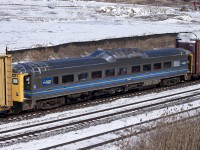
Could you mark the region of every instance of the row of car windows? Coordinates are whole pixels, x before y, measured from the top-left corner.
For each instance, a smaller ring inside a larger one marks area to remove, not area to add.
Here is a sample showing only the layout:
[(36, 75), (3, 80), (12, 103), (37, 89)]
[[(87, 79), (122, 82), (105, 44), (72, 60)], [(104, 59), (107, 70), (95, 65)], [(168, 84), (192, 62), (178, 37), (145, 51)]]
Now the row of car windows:
[[(131, 71), (133, 73), (137, 73), (142, 72), (141, 67), (142, 67), (144, 73), (145, 72), (153, 70), (158, 70), (162, 68), (162, 63), (156, 63), (154, 64), (153, 64), (153, 68), (151, 68), (152, 65), (150, 64), (146, 64), (142, 66), (139, 65), (135, 66), (132, 66)], [(62, 83), (67, 83), (74, 82), (74, 74), (70, 74), (72, 75), (63, 75), (62, 78)], [(98, 70), (100, 71), (95, 71), (91, 72), (91, 79), (95, 79), (102, 78), (102, 74), (103, 74), (102, 70)], [(88, 79), (89, 77), (89, 73), (85, 72), (83, 73), (78, 74), (78, 81), (84, 81)], [(113, 68), (114, 69), (109, 69), (105, 70), (105, 77), (110, 77), (115, 76), (115, 69)], [(117, 75), (126, 75), (127, 73), (127, 67), (122, 67), (117, 69)], [(172, 66), (171, 62), (164, 62), (163, 64), (163, 68), (165, 69), (167, 68), (171, 68)], [(55, 77), (53, 77), (53, 84), (59, 84), (59, 77), (57, 76)]]

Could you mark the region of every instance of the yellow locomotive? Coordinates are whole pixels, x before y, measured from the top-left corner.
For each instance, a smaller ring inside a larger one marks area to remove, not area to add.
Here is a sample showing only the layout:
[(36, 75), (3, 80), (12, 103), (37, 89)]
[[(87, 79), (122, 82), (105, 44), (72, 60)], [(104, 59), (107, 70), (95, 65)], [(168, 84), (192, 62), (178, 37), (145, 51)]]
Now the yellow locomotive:
[(11, 55), (5, 55), (1, 54), (0, 57), (0, 113), (5, 113), (8, 111), (10, 111), (13, 106), (15, 102), (20, 102), (22, 103), (24, 99), (24, 92), (23, 85), (24, 76), (28, 75), (26, 74), (13, 74), (12, 71), (12, 59)]

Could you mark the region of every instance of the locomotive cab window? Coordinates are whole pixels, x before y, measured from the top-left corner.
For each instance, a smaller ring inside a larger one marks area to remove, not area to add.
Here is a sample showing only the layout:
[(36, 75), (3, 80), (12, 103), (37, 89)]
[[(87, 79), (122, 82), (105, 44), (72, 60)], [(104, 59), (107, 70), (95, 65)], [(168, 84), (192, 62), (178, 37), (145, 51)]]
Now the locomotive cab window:
[(56, 77), (53, 77), (53, 83), (54, 85), (59, 83), (59, 79), (57, 75)]
[(102, 76), (102, 71), (93, 71), (91, 75), (91, 78), (94, 79), (101, 78)]
[(62, 83), (67, 83), (74, 82), (74, 75), (63, 75), (62, 78)]
[(88, 79), (88, 73), (82, 73), (78, 74), (78, 81), (83, 81)]
[(153, 66), (154, 71), (155, 70), (157, 70), (161, 69), (161, 63), (155, 63)]
[(13, 78), (12, 81), (13, 84), (18, 85), (18, 79), (17, 78)]
[(127, 73), (127, 68), (125, 67), (121, 68), (119, 68), (118, 71), (118, 75), (126, 75)]
[(140, 66), (133, 66), (132, 69), (132, 73), (136, 73), (140, 72)]
[(143, 71), (151, 71), (151, 64), (145, 64), (147, 65), (143, 65)]
[(164, 68), (171, 68), (171, 62), (164, 62)]
[(30, 81), (30, 76), (25, 76), (24, 79), (24, 90), (31, 90)]
[(108, 77), (115, 76), (115, 69), (109, 69), (105, 70), (105, 77)]

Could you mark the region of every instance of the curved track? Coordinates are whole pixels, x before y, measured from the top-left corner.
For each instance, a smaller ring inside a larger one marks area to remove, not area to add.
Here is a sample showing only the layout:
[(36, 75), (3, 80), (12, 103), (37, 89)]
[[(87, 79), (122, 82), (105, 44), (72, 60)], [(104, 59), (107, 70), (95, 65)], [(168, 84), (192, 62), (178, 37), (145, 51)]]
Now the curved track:
[(77, 139), (79, 140), (64, 143), (41, 149), (42, 150), (47, 150), (64, 146), (68, 145), (71, 143), (79, 142), (87, 140), (98, 137), (98, 138), (103, 135), (110, 134), (116, 132), (118, 132), (129, 129), (130, 130), (132, 130), (128, 128), (135, 128), (139, 127), (142, 129), (138, 129), (137, 131), (112, 139), (107, 140), (96, 144), (87, 146), (85, 147), (79, 148), (79, 150), (85, 150), (94, 149), (101, 146), (115, 142), (126, 139), (126, 138), (130, 138), (132, 136), (136, 136), (140, 134), (154, 130), (158, 128), (159, 127), (165, 127), (166, 125), (170, 125), (176, 123), (181, 122), (192, 119), (199, 118), (199, 114), (197, 114), (191, 117), (191, 116), (187, 118), (181, 119), (173, 122), (169, 122), (162, 126), (157, 126), (149, 127), (144, 129), (140, 127), (142, 126), (146, 126), (144, 125), (157, 122), (162, 121), (162, 119), (169, 118), (169, 117), (171, 118), (177, 115), (180, 115), (185, 113), (189, 113), (189, 112), (198, 110), (200, 107), (197, 107), (186, 111), (181, 112), (166, 116), (157, 118), (155, 119), (150, 120), (135, 124), (131, 125), (130, 125), (126, 127), (121, 128), (106, 132), (96, 135), (80, 139)]
[(160, 97), (152, 99), (148, 99), (143, 101), (137, 102), (110, 108), (99, 110), (84, 114), (64, 118), (45, 122), (37, 124), (24, 126), (24, 127), (15, 128), (7, 130), (1, 130), (0, 135), (1, 133), (0, 140), (0, 146), (6, 146), (21, 142), (25, 142), (34, 139), (42, 138), (62, 133), (64, 133), (81, 129), (91, 126), (97, 125), (110, 122), (114, 120), (136, 115), (150, 111), (175, 105), (187, 103), (195, 100), (200, 99), (200, 89), (195, 89), (193, 90), (187, 91)]

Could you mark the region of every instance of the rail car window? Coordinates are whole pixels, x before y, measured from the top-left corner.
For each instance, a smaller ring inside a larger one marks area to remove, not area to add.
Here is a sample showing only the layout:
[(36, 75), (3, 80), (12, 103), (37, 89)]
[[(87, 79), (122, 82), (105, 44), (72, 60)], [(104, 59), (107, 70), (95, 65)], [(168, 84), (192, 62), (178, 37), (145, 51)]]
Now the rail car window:
[(78, 74), (78, 81), (83, 81), (88, 79), (88, 73), (82, 73)]
[(151, 71), (151, 64), (145, 64), (147, 65), (143, 65), (143, 71)]
[(164, 68), (171, 68), (171, 62), (164, 62)]
[(155, 70), (157, 70), (161, 69), (161, 63), (155, 63), (153, 66), (154, 71)]
[(30, 81), (30, 76), (25, 76), (24, 79), (24, 90), (31, 90)]
[(174, 61), (173, 63), (173, 67), (179, 67), (180, 65), (180, 61)]
[(74, 75), (63, 75), (62, 78), (62, 83), (65, 83), (74, 82)]
[(105, 70), (105, 77), (108, 77), (115, 76), (115, 69), (107, 69), (109, 70)]
[(132, 66), (132, 73), (136, 73), (140, 72), (140, 66)]
[(53, 77), (53, 84), (58, 84), (59, 83), (59, 79), (57, 75), (56, 77)]
[(127, 73), (127, 68), (125, 67), (121, 68), (119, 68), (118, 71), (118, 75), (126, 75)]
[(94, 71), (93, 73), (92, 71), (91, 78), (94, 79), (101, 78), (102, 76), (102, 71)]

